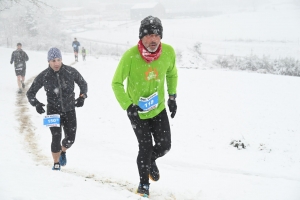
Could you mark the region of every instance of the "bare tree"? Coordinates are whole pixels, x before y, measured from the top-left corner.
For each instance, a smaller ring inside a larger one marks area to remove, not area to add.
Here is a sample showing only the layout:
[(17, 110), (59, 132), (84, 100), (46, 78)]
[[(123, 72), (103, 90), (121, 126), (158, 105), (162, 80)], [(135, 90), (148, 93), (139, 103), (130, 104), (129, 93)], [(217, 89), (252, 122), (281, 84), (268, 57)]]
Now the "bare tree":
[(50, 46), (55, 46), (59, 48), (64, 51), (66, 51), (64, 43), (69, 40), (68, 35), (64, 32), (65, 28), (62, 22), (63, 17), (60, 11), (50, 6), (43, 6), (39, 5), (40, 7), (34, 5), (28, 1), (23, 1), (22, 4), (15, 4), (7, 10), (3, 10), (0, 14), (0, 45), (5, 45), (5, 43), (7, 47), (15, 47), (15, 44), (19, 42), (26, 46), (27, 49), (36, 50), (48, 50)]
[(0, 12), (6, 10), (10, 9), (12, 7), (16, 4), (23, 5), (21, 4), (29, 3), (35, 6), (40, 8), (41, 7), (43, 6), (52, 7), (50, 6), (46, 3), (40, 0), (0, 0)]

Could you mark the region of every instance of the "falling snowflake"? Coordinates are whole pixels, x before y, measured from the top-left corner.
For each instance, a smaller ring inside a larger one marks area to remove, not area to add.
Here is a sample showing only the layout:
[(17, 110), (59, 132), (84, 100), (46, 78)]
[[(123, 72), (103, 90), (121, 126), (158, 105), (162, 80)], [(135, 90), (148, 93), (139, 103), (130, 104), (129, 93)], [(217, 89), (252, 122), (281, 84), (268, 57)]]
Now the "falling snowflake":
[(59, 93), (59, 89), (57, 88), (55, 88), (54, 91), (54, 93), (58, 94)]

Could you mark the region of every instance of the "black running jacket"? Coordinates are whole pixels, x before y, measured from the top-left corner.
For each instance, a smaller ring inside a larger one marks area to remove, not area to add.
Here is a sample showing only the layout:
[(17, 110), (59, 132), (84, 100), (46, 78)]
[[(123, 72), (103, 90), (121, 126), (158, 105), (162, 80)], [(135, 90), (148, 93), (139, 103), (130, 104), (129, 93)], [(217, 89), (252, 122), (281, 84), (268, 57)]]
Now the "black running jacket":
[(83, 94), (87, 98), (87, 83), (81, 75), (75, 68), (63, 64), (59, 71), (54, 71), (50, 66), (39, 74), (34, 80), (32, 84), (26, 94), (29, 102), (32, 106), (36, 106), (39, 102), (36, 97), (36, 95), (40, 88), (44, 86), (44, 89), (46, 92), (48, 106), (57, 110), (61, 112), (66, 112), (75, 109), (75, 99), (74, 86), (74, 82), (79, 86), (80, 90), (80, 95)]
[(10, 63), (12, 64), (14, 62), (15, 69), (20, 68), (26, 68), (26, 61), (30, 60), (29, 59), (28, 54), (27, 56), (26, 52), (21, 49), (19, 50), (17, 50), (13, 51), (12, 56), (11, 54), (11, 59)]

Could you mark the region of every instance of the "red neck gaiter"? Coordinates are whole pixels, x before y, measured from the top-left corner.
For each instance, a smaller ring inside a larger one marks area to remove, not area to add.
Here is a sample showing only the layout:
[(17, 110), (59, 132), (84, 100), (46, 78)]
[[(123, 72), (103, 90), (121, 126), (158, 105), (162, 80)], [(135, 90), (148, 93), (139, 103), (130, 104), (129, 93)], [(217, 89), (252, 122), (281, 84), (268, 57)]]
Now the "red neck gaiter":
[(162, 51), (161, 48), (161, 42), (159, 45), (158, 49), (154, 52), (152, 53), (147, 50), (142, 43), (141, 39), (138, 43), (138, 49), (143, 59), (148, 63), (153, 62), (151, 61), (157, 60), (160, 56)]

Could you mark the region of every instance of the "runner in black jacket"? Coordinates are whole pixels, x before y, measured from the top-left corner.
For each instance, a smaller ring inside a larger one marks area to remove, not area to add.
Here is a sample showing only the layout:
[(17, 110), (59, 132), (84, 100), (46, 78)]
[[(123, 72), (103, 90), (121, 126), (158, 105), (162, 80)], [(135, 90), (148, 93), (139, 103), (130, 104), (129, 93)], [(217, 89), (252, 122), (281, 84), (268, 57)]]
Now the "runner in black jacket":
[[(44, 86), (47, 98), (47, 115), (58, 114), (60, 115), (60, 124), (64, 129), (65, 137), (62, 141), (62, 145), (61, 146), (62, 131), (61, 127), (50, 127), (52, 138), (51, 149), (54, 162), (53, 170), (60, 170), (60, 166), (66, 165), (66, 150), (71, 147), (75, 140), (77, 125), (75, 107), (81, 107), (84, 105), (84, 101), (87, 96), (87, 83), (78, 71), (74, 68), (63, 64), (60, 50), (56, 48), (51, 48), (48, 53), (48, 57), (49, 67), (40, 73), (35, 79), (27, 92), (27, 97), (30, 104), (36, 107), (37, 112), (41, 114), (45, 112), (43, 108), (45, 105), (37, 100), (36, 95), (40, 88)], [(80, 96), (75, 101), (74, 84), (75, 82), (80, 87)]]
[(25, 51), (22, 50), (22, 45), (21, 43), (17, 43), (17, 49), (12, 53), (10, 62), (11, 64), (14, 63), (15, 71), (17, 78), (18, 87), (19, 87), (18, 93), (22, 93), (22, 87), (24, 90), (25, 86), (25, 82), (26, 68), (26, 63), (29, 59), (29, 58)]

